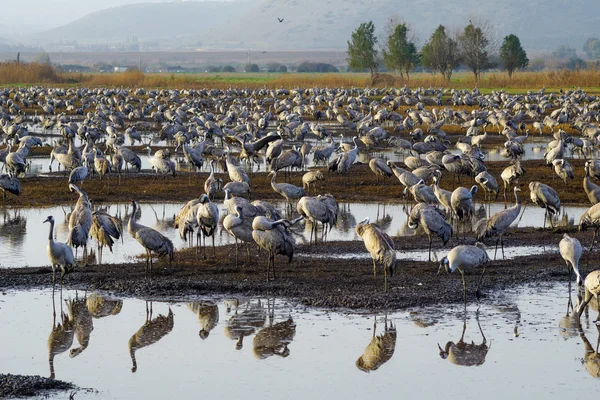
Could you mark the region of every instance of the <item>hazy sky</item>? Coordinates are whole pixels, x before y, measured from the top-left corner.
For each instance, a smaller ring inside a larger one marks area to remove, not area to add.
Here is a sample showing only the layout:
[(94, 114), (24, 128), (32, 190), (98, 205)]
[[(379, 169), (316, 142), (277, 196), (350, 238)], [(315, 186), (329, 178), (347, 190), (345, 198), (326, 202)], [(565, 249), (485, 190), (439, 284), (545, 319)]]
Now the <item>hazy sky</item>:
[(46, 0), (19, 0), (15, 1), (4, 1), (1, 8), (2, 18), (2, 24), (0, 24), (0, 35), (18, 38), (34, 31), (42, 31), (49, 28), (65, 24), (85, 15), (91, 12), (121, 5), (139, 3), (150, 3), (169, 2), (164, 0), (54, 0), (50, 1)]

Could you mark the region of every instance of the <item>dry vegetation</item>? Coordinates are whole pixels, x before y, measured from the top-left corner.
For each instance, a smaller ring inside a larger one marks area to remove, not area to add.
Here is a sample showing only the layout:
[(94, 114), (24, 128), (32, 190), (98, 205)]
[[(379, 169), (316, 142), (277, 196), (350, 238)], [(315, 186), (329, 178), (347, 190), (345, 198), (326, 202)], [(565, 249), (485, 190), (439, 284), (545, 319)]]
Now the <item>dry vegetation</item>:
[[(450, 83), (446, 83), (440, 74), (416, 73), (411, 75), (409, 82), (396, 75), (382, 74), (372, 80), (368, 74), (356, 73), (253, 73), (189, 74), (145, 73), (135, 70), (119, 73), (59, 73), (52, 66), (38, 63), (27, 63), (8, 62), (0, 64), (0, 85), (29, 84), (68, 84), (94, 87), (101, 86), (194, 88), (226, 88), (230, 87), (273, 88), (314, 87), (364, 87), (368, 86), (385, 87), (393, 86), (430, 87), (470, 88), (476, 86), (474, 77), (471, 73), (463, 72), (455, 73)], [(571, 87), (594, 88), (600, 86), (600, 68), (574, 71), (562, 70), (515, 73), (511, 80), (504, 72), (483, 73), (479, 88), (504, 88), (520, 90), (535, 89), (543, 87), (554, 88), (566, 88)]]

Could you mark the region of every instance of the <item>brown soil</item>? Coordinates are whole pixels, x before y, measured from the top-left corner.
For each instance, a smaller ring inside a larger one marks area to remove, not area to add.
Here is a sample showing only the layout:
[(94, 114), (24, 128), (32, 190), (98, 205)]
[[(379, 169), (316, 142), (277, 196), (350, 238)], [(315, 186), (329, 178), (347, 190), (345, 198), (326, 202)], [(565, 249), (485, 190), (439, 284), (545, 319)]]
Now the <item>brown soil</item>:
[[(86, 180), (82, 188), (96, 203), (117, 202), (124, 202), (132, 200), (160, 202), (171, 201), (183, 203), (203, 193), (203, 184), (209, 173), (194, 173), (182, 172), (172, 176), (158, 176), (151, 172), (133, 173), (122, 173), (120, 185), (115, 174), (106, 179), (100, 181), (97, 175)], [(317, 183), (316, 193), (333, 193), (338, 201), (349, 202), (354, 201), (388, 203), (403, 201), (402, 192), (403, 188), (395, 177), (387, 179), (382, 185), (366, 164), (355, 164), (348, 176), (340, 176), (327, 172), (327, 168), (321, 168), (326, 179)], [(73, 202), (76, 197), (67, 190), (67, 179), (63, 173), (56, 173), (50, 176), (22, 178), (23, 193), (18, 197), (9, 195), (5, 205), (22, 207), (47, 206)], [(541, 181), (549, 184), (557, 190), (563, 204), (589, 205), (588, 201), (582, 186), (584, 160), (571, 160), (576, 172), (576, 178), (565, 185), (542, 160), (533, 160), (522, 162), (527, 174), (521, 179), (522, 199), (529, 199), (528, 183), (532, 181)], [(281, 196), (272, 190), (269, 179), (262, 165), (262, 172), (251, 173), (251, 199), (284, 200)], [(508, 162), (487, 162), (488, 171), (498, 179), (501, 189), (498, 201), (502, 200), (502, 181), (500, 175)], [(458, 186), (456, 178), (449, 175), (441, 181), (441, 187), (452, 190)], [(292, 172), (288, 181), (301, 187), (302, 172)], [(470, 177), (461, 177), (461, 185), (470, 187), (474, 182)], [(287, 181), (283, 173), (278, 173), (277, 182)], [(484, 192), (480, 190), (476, 195), (477, 200), (483, 200)], [(514, 199), (510, 188), (506, 195), (511, 203)], [(225, 174), (216, 174), (226, 182), (230, 179)]]
[[(383, 271), (379, 267), (377, 281), (374, 277), (370, 259), (338, 259), (335, 255), (354, 253), (366, 253), (362, 241), (320, 243), (316, 248), (304, 245), (298, 246), (293, 262), (289, 265), (286, 259), (278, 257), (276, 263), (277, 281), (267, 282), (264, 255), (257, 257), (255, 249), (251, 250), (252, 262), (247, 265), (245, 248), (240, 250), (240, 265), (236, 267), (234, 246), (217, 247), (215, 257), (209, 248), (206, 261), (192, 249), (178, 251), (172, 266), (163, 260), (156, 262), (152, 282), (144, 277), (145, 262), (110, 265), (93, 265), (81, 267), (65, 278), (64, 288), (108, 291), (117, 294), (153, 299), (179, 299), (191, 296), (219, 295), (284, 297), (309, 306), (356, 309), (400, 309), (408, 307), (462, 302), (462, 284), (459, 274), (438, 273), (438, 263), (403, 260), (400, 254), (396, 275), (389, 278), (389, 291), (383, 292)], [(488, 264), (482, 289), (483, 294), (522, 284), (568, 280), (567, 270), (560, 256), (554, 253), (492, 261)], [(0, 286), (1, 290), (38, 288), (51, 286), (51, 268), (18, 268), (0, 270)], [(510, 232), (505, 237), (505, 245), (547, 245), (546, 250), (555, 250), (563, 232), (526, 229)], [(397, 250), (422, 249), (425, 237), (395, 238)], [(579, 267), (583, 275), (597, 267), (598, 253), (585, 251)], [(475, 301), (474, 287), (481, 272), (480, 268), (466, 273), (469, 301)], [(453, 238), (442, 253), (459, 244), (473, 243), (472, 238), (465, 241)], [(571, 233), (585, 244), (589, 244), (591, 233)], [(440, 242), (434, 241), (434, 249), (440, 248)], [(493, 246), (487, 251), (493, 259)]]

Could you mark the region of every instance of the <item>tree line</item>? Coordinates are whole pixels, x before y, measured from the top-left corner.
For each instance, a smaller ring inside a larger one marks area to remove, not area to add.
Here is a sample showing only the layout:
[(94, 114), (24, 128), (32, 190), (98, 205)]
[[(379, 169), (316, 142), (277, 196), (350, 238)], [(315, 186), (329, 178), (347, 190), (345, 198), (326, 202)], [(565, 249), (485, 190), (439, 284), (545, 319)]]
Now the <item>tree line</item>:
[[(397, 72), (404, 78), (409, 79), (409, 74), (419, 65), (441, 74), (449, 82), (455, 69), (462, 64), (472, 72), (479, 83), (482, 71), (498, 65), (491, 59), (496, 50), (489, 25), (484, 22), (471, 22), (454, 35), (448, 33), (445, 26), (441, 25), (435, 30), (419, 52), (411, 36), (410, 28), (406, 23), (399, 21), (387, 30), (381, 52), (377, 48), (380, 39), (376, 36), (374, 23), (370, 21), (362, 24), (353, 32), (348, 43), (348, 68), (355, 71), (368, 70), (373, 75), (382, 64), (389, 70)], [(511, 34), (504, 38), (497, 55), (501, 65), (508, 73), (510, 78), (516, 70), (527, 67), (529, 61), (517, 35)]]

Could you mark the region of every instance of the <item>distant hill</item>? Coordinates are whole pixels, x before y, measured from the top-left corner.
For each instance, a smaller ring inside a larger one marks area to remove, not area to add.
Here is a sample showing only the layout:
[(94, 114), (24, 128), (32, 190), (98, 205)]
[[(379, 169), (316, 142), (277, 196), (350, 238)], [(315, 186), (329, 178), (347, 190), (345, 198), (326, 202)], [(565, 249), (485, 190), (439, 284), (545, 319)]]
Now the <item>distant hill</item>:
[[(80, 44), (100, 44), (125, 42), (129, 38), (137, 37), (138, 41), (165, 39), (176, 43), (180, 37), (189, 37), (200, 32), (207, 31), (218, 25), (231, 23), (242, 14), (248, 11), (253, 3), (246, 1), (227, 2), (219, 1), (200, 2), (140, 3), (111, 8), (89, 14), (70, 23), (35, 35), (33, 39), (45, 43), (76, 40)], [(190, 44), (189, 39), (185, 44)]]
[(372, 20), (380, 30), (393, 14), (399, 15), (412, 24), (421, 45), (440, 23), (451, 29), (467, 25), (470, 15), (483, 17), (496, 26), (496, 34), (500, 40), (507, 34), (513, 33), (520, 37), (525, 48), (529, 50), (551, 50), (561, 45), (568, 45), (580, 49), (585, 39), (590, 36), (600, 36), (600, 3), (587, 0), (504, 0), (500, 1), (442, 0), (240, 0), (233, 2), (181, 2), (150, 4), (139, 4), (108, 9), (90, 14), (69, 24), (45, 32), (35, 38), (41, 41), (76, 40), (80, 43), (92, 43), (123, 42), (127, 37), (136, 36), (140, 41), (154, 39), (170, 40), (173, 45), (180, 46), (202, 42), (205, 47), (269, 50), (345, 49), (350, 33), (362, 22)]

